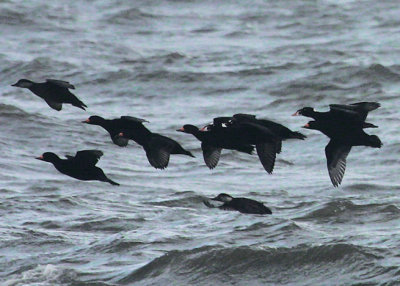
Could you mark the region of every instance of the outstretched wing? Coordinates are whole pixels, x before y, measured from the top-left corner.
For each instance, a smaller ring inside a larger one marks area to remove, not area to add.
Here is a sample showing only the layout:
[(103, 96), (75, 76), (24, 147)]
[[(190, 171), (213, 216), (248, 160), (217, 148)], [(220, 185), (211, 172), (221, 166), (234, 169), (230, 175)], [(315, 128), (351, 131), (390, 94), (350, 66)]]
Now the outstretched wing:
[(144, 119), (131, 116), (121, 116), (121, 119), (127, 122), (127, 123), (131, 122), (129, 123), (137, 123), (150, 122)]
[(88, 166), (95, 166), (100, 159), (100, 158), (103, 154), (103, 152), (99, 150), (81, 150), (83, 151), (78, 151), (73, 159), (73, 160), (78, 161), (82, 164)]
[(55, 85), (60, 87), (65, 88), (75, 89), (75, 87), (73, 85), (66, 81), (53, 79), (46, 79), (46, 81), (47, 83)]
[(348, 145), (343, 145), (339, 144), (333, 140), (331, 140), (326, 147), (325, 150), (327, 161), (327, 165), (330, 178), (333, 186), (337, 187), (342, 181), (345, 172), (346, 166), (346, 159), (352, 147)]
[(234, 115), (233, 114), (233, 118), (236, 120), (240, 121), (244, 121), (248, 120), (249, 121), (253, 121), (253, 122), (257, 120), (256, 117), (256, 115), (248, 114), (239, 113)]
[(357, 102), (359, 103), (348, 104), (350, 105), (332, 104), (330, 106), (330, 110), (335, 113), (339, 112), (344, 115), (348, 116), (361, 121), (365, 121), (369, 112), (374, 110), (380, 107), (380, 104), (376, 102)]
[(47, 104), (52, 108), (58, 111), (60, 111), (62, 108), (62, 103), (60, 102), (53, 101), (47, 98), (44, 99)]
[(264, 142), (266, 143), (261, 143), (256, 145), (256, 147), (257, 153), (261, 163), (266, 171), (270, 174), (273, 172), (276, 156), (277, 147), (275, 143), (271, 142)]
[(165, 169), (168, 165), (170, 157), (171, 150), (173, 149), (173, 142), (169, 141), (172, 140), (163, 136), (154, 136), (146, 147), (145, 149), (147, 158), (149, 162), (154, 168), (159, 169)]
[(208, 168), (212, 169), (216, 167), (219, 161), (222, 149), (223, 148), (219, 148), (211, 146), (202, 142), (201, 147), (203, 151), (203, 157), (206, 164)]

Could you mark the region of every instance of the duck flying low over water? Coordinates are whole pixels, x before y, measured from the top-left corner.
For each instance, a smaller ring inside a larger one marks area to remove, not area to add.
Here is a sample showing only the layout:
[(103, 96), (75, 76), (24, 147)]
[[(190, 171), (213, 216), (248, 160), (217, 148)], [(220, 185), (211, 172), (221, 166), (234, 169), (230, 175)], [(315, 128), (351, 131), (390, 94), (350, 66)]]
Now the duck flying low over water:
[(318, 121), (309, 121), (303, 128), (318, 130), (330, 138), (330, 141), (325, 148), (325, 155), (326, 153), (328, 171), (332, 184), (336, 187), (341, 184), (346, 168), (346, 159), (353, 146), (366, 146), (376, 148), (381, 148), (382, 143), (378, 136), (366, 134), (361, 127), (355, 128), (351, 125), (329, 123), (329, 121), (320, 120)]
[(219, 132), (218, 130), (208, 131), (202, 131), (197, 127), (190, 124), (186, 124), (181, 128), (176, 131), (187, 133), (191, 134), (197, 138), (201, 142), (201, 146), (203, 153), (203, 158), (205, 163), (208, 168), (212, 169), (216, 167), (219, 161), (221, 155), (222, 149), (236, 150), (243, 153), (252, 154), (254, 146), (247, 144), (243, 144), (237, 143), (233, 140), (227, 140), (223, 131)]
[(294, 132), (279, 123), (264, 119), (257, 119), (255, 115), (247, 114), (236, 114), (231, 117), (220, 117), (214, 118), (213, 123), (206, 126), (203, 130), (214, 132), (217, 130), (224, 130), (224, 137), (229, 141), (237, 142), (235, 144), (250, 145), (255, 145), (258, 156), (262, 165), (267, 172), (271, 174), (274, 168), (276, 158), (276, 154), (280, 154), (282, 147), (282, 141), (288, 139), (299, 139), (303, 140), (307, 137), (299, 132)]
[(171, 154), (179, 154), (186, 155), (191, 157), (195, 157), (192, 153), (184, 149), (179, 143), (174, 140), (170, 138), (157, 133), (153, 133), (149, 130), (143, 126), (143, 128), (136, 130), (130, 129), (120, 133), (119, 136), (121, 136), (133, 140), (144, 148), (148, 160), (151, 166), (157, 169), (164, 169), (168, 166)]
[(339, 123), (344, 124), (351, 124), (365, 128), (375, 128), (379, 127), (371, 123), (365, 122), (369, 112), (374, 110), (380, 107), (380, 104), (377, 102), (359, 102), (355, 103), (346, 105), (342, 104), (330, 104), (330, 111), (324, 112), (319, 112), (315, 111), (313, 107), (305, 107), (295, 112), (292, 116), (296, 116), (300, 115), (313, 118), (315, 120), (319, 120), (330, 121)]
[(66, 156), (67, 159), (62, 159), (58, 157), (55, 153), (50, 152), (46, 152), (36, 159), (52, 163), (57, 170), (62, 173), (69, 176), (79, 180), (89, 181), (90, 180), (95, 180), (109, 183), (113, 185), (120, 185), (113, 181), (106, 176), (101, 168), (95, 166), (104, 152), (97, 150), (83, 150), (77, 152), (75, 156)]
[[(216, 197), (211, 199), (205, 200), (203, 202), (207, 207), (212, 208), (218, 208), (224, 210), (229, 210), (238, 211), (242, 213), (251, 214), (272, 214), (272, 211), (262, 203), (251, 199), (239, 197), (240, 198), (235, 198), (228, 194), (222, 193)], [(222, 205), (215, 205), (215, 202), (222, 202)]]
[(144, 131), (146, 129), (143, 125), (144, 122), (148, 122), (147, 120), (130, 116), (121, 116), (120, 118), (112, 119), (104, 119), (103, 117), (94, 115), (89, 117), (89, 118), (82, 122), (87, 124), (100, 126), (103, 128), (109, 133), (113, 143), (121, 147), (127, 147), (129, 139), (118, 135), (121, 133), (128, 130), (134, 130), (131, 132), (137, 134)]
[(73, 85), (66, 81), (51, 79), (47, 79), (46, 82), (38, 83), (31, 81), (27, 79), (21, 79), (16, 83), (11, 86), (29, 89), (31, 92), (45, 100), (48, 105), (52, 108), (58, 111), (62, 110), (62, 104), (65, 103), (71, 104), (75, 106), (84, 110), (87, 106), (72, 93), (68, 89), (76, 89)]

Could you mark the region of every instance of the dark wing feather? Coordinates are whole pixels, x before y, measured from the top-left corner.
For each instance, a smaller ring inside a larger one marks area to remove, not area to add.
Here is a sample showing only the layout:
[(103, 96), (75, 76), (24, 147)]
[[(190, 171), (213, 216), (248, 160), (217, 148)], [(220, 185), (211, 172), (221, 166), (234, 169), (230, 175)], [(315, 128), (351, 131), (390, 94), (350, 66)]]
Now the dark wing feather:
[(131, 116), (121, 116), (121, 119), (128, 122), (137, 123), (150, 122), (144, 119), (139, 118)]
[(259, 121), (256, 118), (256, 116), (251, 114), (245, 114), (239, 113), (234, 115), (233, 114), (233, 118), (238, 121), (240, 122), (241, 121), (250, 121), (254, 122)]
[(206, 164), (208, 168), (212, 169), (216, 167), (219, 161), (222, 149), (223, 148), (219, 148), (208, 145), (206, 143), (202, 142), (201, 147), (203, 151), (203, 157)]
[(75, 87), (73, 85), (66, 81), (60, 80), (50, 79), (46, 79), (46, 81), (47, 83), (55, 85), (60, 87), (65, 88), (75, 89)]
[(170, 157), (170, 154), (174, 146), (174, 141), (166, 137), (159, 135), (158, 136), (154, 135), (151, 139), (149, 143), (145, 148), (147, 158), (148, 158), (149, 162), (154, 168), (159, 169), (165, 169), (168, 165)]
[(273, 172), (276, 156), (276, 144), (273, 142), (264, 142), (266, 143), (261, 143), (256, 145), (256, 147), (257, 153), (261, 163), (266, 171), (270, 174)]
[(44, 87), (40, 92), (40, 96), (46, 100), (49, 105), (53, 108), (57, 110), (61, 110), (61, 105), (59, 106), (53, 103), (70, 103), (74, 106), (78, 107), (84, 110), (87, 106), (72, 93), (70, 91), (68, 88), (74, 88), (70, 83), (63, 81), (48, 79)]
[(369, 112), (374, 110), (380, 107), (380, 104), (376, 102), (357, 102), (359, 103), (348, 104), (350, 105), (333, 104), (329, 105), (332, 112), (341, 112), (341, 113), (359, 120), (364, 121), (366, 120), (368, 113)]
[(73, 160), (85, 165), (90, 166), (95, 166), (100, 159), (103, 154), (103, 152), (99, 150), (81, 150), (83, 151), (78, 151), (73, 159)]
[(282, 150), (282, 140), (276, 140), (276, 144), (275, 142), (276, 148), (276, 153), (280, 154)]
[(121, 147), (126, 147), (128, 145), (129, 139), (124, 137), (120, 136), (118, 134), (112, 137), (112, 139), (113, 143)]
[(62, 103), (60, 102), (56, 102), (51, 100), (47, 98), (44, 99), (47, 104), (52, 108), (58, 111), (60, 111), (62, 108)]
[(327, 165), (330, 178), (333, 186), (337, 187), (342, 181), (345, 172), (346, 166), (346, 159), (352, 147), (348, 145), (342, 145), (332, 140), (331, 140), (326, 147), (325, 150), (327, 161)]
[(155, 168), (158, 169), (165, 169), (168, 165), (170, 156), (170, 152), (169, 152), (165, 149), (149, 149), (146, 151), (146, 155), (150, 164)]

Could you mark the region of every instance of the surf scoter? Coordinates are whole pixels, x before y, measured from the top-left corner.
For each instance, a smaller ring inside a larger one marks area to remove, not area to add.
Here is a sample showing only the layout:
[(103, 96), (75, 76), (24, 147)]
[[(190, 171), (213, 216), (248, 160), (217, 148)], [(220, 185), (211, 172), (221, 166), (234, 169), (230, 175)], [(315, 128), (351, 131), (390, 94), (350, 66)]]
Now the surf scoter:
[(342, 181), (345, 172), (346, 164), (346, 159), (350, 151), (353, 146), (366, 146), (376, 148), (381, 148), (382, 143), (378, 136), (366, 134), (361, 127), (355, 129), (353, 125), (338, 124), (334, 124), (324, 120), (320, 120), (316, 121), (309, 121), (303, 128), (318, 130), (330, 138), (330, 141), (326, 147), (325, 152), (327, 160), (327, 165), (330, 178), (333, 186), (337, 187)]
[(186, 155), (191, 157), (195, 157), (191, 152), (184, 149), (179, 143), (174, 140), (170, 138), (157, 133), (152, 132), (143, 126), (143, 128), (136, 130), (130, 129), (120, 133), (119, 136), (121, 136), (133, 140), (143, 147), (146, 153), (150, 165), (157, 169), (163, 169), (167, 168), (171, 154), (179, 154)]
[(224, 130), (224, 137), (231, 141), (244, 145), (255, 145), (258, 156), (262, 165), (267, 172), (271, 174), (273, 171), (276, 158), (276, 154), (281, 153), (282, 141), (288, 139), (299, 139), (303, 140), (307, 137), (298, 132), (294, 132), (279, 123), (264, 119), (257, 119), (255, 115), (247, 114), (236, 114), (231, 117), (220, 117), (214, 118), (213, 123), (208, 125), (202, 129), (210, 131)]
[(26, 79), (21, 79), (16, 83), (11, 86), (29, 89), (31, 92), (45, 100), (48, 105), (55, 110), (60, 111), (63, 103), (68, 103), (73, 105), (84, 110), (87, 106), (81, 101), (73, 94), (68, 89), (76, 89), (73, 85), (66, 81), (51, 79), (47, 79), (46, 82), (41, 83), (37, 83)]
[(70, 156), (66, 155), (67, 159), (61, 159), (55, 154), (51, 152), (46, 152), (42, 155), (36, 159), (52, 163), (57, 170), (62, 173), (69, 176), (79, 180), (96, 180), (100, 181), (107, 182), (113, 185), (119, 185), (119, 184), (106, 177), (106, 176), (101, 168), (95, 166), (104, 152), (97, 150), (83, 150), (77, 152), (75, 156)]
[(121, 147), (127, 146), (129, 139), (118, 135), (126, 130), (133, 129), (137, 134), (141, 130), (147, 129), (143, 125), (144, 122), (148, 122), (147, 120), (130, 116), (122, 116), (116, 119), (105, 119), (102, 117), (94, 115), (96, 116), (90, 116), (89, 118), (81, 122), (88, 124), (101, 126), (109, 133), (113, 143)]
[(250, 154), (254, 151), (254, 146), (247, 144), (241, 144), (234, 141), (236, 140), (228, 140), (223, 132), (219, 132), (219, 130), (202, 131), (197, 127), (190, 124), (186, 124), (181, 128), (176, 131), (187, 133), (191, 134), (197, 138), (201, 142), (201, 146), (203, 153), (204, 162), (205, 162), (208, 168), (212, 169), (216, 167), (219, 161), (222, 149), (228, 149), (235, 150), (246, 153)]
[(330, 111), (324, 112), (319, 112), (315, 111), (313, 107), (305, 107), (295, 112), (292, 116), (304, 115), (302, 116), (310, 117), (317, 121), (320, 120), (337, 122), (339, 124), (351, 124), (359, 126), (363, 128), (376, 128), (379, 126), (366, 122), (365, 121), (369, 112), (374, 110), (380, 107), (380, 104), (377, 102), (359, 102), (355, 103), (346, 105), (342, 104), (330, 104)]
[[(233, 210), (238, 211), (242, 213), (253, 214), (272, 214), (272, 211), (262, 203), (251, 199), (239, 197), (240, 198), (235, 198), (230, 195), (222, 193), (216, 197), (212, 199), (203, 201), (206, 206), (212, 208), (217, 208), (225, 210)], [(223, 202), (223, 205), (215, 206), (211, 201), (216, 201)]]

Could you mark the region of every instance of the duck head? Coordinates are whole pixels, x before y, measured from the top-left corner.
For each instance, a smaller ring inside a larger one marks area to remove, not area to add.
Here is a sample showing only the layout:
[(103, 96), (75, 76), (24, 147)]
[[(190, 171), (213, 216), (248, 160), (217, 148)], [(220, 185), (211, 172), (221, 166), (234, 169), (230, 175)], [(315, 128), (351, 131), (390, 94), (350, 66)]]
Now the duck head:
[(99, 116), (98, 116), (94, 115), (96, 116), (91, 116), (87, 119), (81, 122), (83, 123), (95, 125), (101, 125), (105, 120), (105, 119)]
[(13, 86), (23, 88), (29, 88), (33, 86), (34, 82), (31, 81), (27, 79), (21, 79), (16, 83), (11, 86)]
[(315, 111), (314, 112), (314, 108), (310, 107), (303, 107), (303, 108), (298, 110), (293, 114), (291, 115), (294, 116), (298, 116), (302, 115), (304, 116), (308, 116), (312, 115)]
[(60, 159), (59, 158), (55, 153), (50, 152), (46, 152), (41, 155), (42, 156), (36, 157), (36, 159), (48, 162), (54, 162)]
[(233, 199), (233, 197), (225, 193), (221, 193), (216, 197), (211, 200), (217, 201), (224, 202), (224, 203), (229, 202)]
[(198, 132), (199, 130), (199, 128), (195, 126), (190, 124), (187, 124), (185, 125), (179, 129), (178, 129), (175, 131), (182, 132), (192, 134), (194, 134)]

